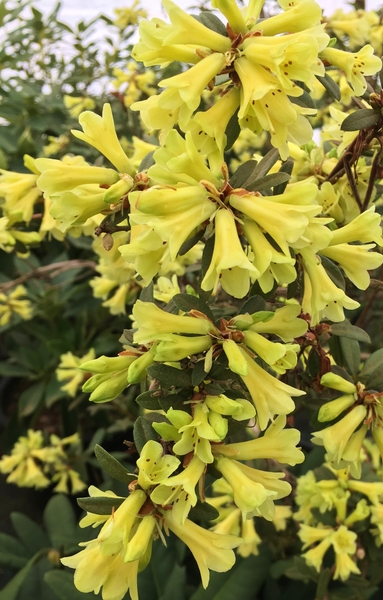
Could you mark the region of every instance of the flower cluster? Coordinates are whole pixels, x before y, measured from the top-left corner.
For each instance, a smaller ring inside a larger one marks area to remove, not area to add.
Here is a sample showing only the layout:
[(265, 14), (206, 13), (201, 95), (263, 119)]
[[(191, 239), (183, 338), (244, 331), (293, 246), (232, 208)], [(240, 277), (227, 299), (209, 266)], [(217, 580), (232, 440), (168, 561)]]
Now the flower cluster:
[(52, 433), (50, 437), (50, 443), (46, 444), (42, 431), (29, 429), (26, 436), (21, 436), (13, 447), (10, 455), (4, 455), (0, 461), (0, 473), (9, 474), (6, 481), (15, 484), (20, 487), (32, 487), (38, 489), (45, 488), (55, 482), (53, 490), (58, 493), (68, 493), (77, 494), (86, 487), (79, 474), (71, 465), (79, 451), (80, 439), (77, 433), (62, 439)]

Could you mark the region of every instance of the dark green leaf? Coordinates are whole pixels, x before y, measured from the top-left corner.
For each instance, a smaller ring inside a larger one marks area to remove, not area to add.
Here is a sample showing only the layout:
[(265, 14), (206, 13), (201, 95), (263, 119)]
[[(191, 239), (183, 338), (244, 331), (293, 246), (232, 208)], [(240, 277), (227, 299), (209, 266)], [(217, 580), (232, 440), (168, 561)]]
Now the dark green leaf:
[(204, 590), (201, 585), (196, 592), (191, 596), (191, 600), (231, 600), (235, 598), (242, 600), (253, 600), (257, 598), (257, 594), (267, 577), (269, 565), (269, 557), (266, 552), (262, 552), (257, 556), (252, 555), (245, 559), (237, 558), (236, 565), (229, 571), (225, 573), (220, 573), (212, 572), (208, 589)]
[(139, 299), (144, 302), (154, 302), (154, 298), (153, 291), (154, 289), (153, 282), (150, 282), (150, 283), (147, 287), (143, 288), (140, 294)]
[(159, 600), (185, 600), (186, 596), (186, 567), (184, 566), (175, 565), (168, 579), (164, 592), (160, 597)]
[(330, 332), (334, 335), (347, 338), (356, 340), (360, 342), (371, 343), (371, 340), (368, 334), (362, 329), (358, 327), (354, 326), (346, 319), (342, 322), (332, 324), (331, 327)]
[(379, 113), (372, 109), (359, 109), (345, 118), (341, 125), (341, 130), (346, 131), (355, 131), (371, 127), (377, 124), (382, 117)]
[(90, 598), (95, 598), (94, 592), (88, 593), (79, 592), (74, 585), (73, 577), (73, 573), (62, 570), (55, 569), (46, 573), (44, 577), (45, 582), (54, 592), (60, 600), (81, 600), (87, 596)]
[(64, 547), (68, 551), (76, 545), (77, 521), (71, 504), (68, 498), (64, 495), (58, 494), (50, 499), (44, 511), (44, 522), (51, 544), (57, 549)]
[(185, 254), (190, 250), (203, 238), (205, 231), (205, 229), (200, 229), (200, 230), (185, 241), (181, 246), (178, 253), (181, 257)]
[(205, 379), (208, 374), (204, 369), (204, 362), (205, 361), (201, 360), (196, 363), (195, 363), (194, 367), (192, 371), (191, 379), (193, 386), (196, 386), (200, 384)]
[(0, 600), (16, 600), (17, 595), (24, 581), (25, 580), (34, 564), (39, 561), (42, 557), (46, 555), (46, 550), (42, 550), (33, 556), (27, 563), (5, 586), (0, 592)]
[(215, 239), (215, 235), (212, 235), (206, 242), (204, 247), (201, 264), (201, 282), (205, 275), (210, 265), (212, 259), (214, 248)]
[(16, 538), (5, 533), (0, 533), (0, 565), (4, 567), (6, 566), (18, 570), (25, 566), (28, 561), (27, 553), (25, 548)]
[(153, 156), (155, 151), (156, 150), (153, 150), (147, 154), (142, 160), (138, 168), (138, 173), (140, 173), (147, 170), (156, 163)]
[(153, 428), (149, 420), (144, 417), (138, 417), (134, 424), (133, 435), (136, 448), (139, 453), (141, 453), (142, 449), (146, 443), (150, 440), (158, 441), (159, 436), (158, 435)]
[(196, 15), (192, 15), (195, 19), (211, 30), (224, 36), (227, 37), (227, 32), (225, 26), (221, 20), (215, 15), (208, 11), (203, 11)]
[(179, 388), (187, 387), (191, 385), (191, 380), (189, 375), (186, 371), (178, 369), (177, 368), (162, 364), (154, 364), (147, 368), (147, 373), (152, 377), (160, 381), (162, 386), (168, 389), (172, 387), (181, 387)]
[(256, 167), (258, 163), (254, 160), (249, 160), (239, 166), (233, 175), (230, 179), (229, 184), (234, 188), (242, 188), (244, 183), (250, 178)]
[(315, 600), (323, 600), (327, 595), (328, 586), (332, 578), (331, 570), (329, 568), (325, 568), (320, 572), (317, 587), (316, 593)]
[(360, 374), (358, 378), (360, 381), (366, 385), (367, 389), (374, 389), (380, 391), (383, 387), (383, 347), (372, 354), (370, 356), (366, 361)]
[(251, 179), (251, 181), (246, 183), (244, 187), (250, 191), (264, 191), (274, 187), (288, 182), (291, 176), (287, 173), (279, 172), (267, 175), (256, 180)]
[(279, 284), (275, 281), (272, 289), (268, 292), (263, 292), (257, 280), (253, 285), (250, 290), (250, 295), (257, 295), (266, 300), (271, 297), (277, 288)]
[(186, 388), (182, 389), (179, 393), (171, 393), (164, 397), (160, 397), (160, 408), (166, 412), (171, 408), (183, 410), (187, 412), (188, 405), (183, 404), (192, 397), (193, 387)]
[(135, 400), (142, 408), (152, 410), (161, 410), (160, 402), (160, 398), (157, 392), (152, 392), (148, 391), (140, 394)]
[(226, 139), (225, 151), (229, 151), (237, 139), (241, 131), (241, 127), (240, 127), (238, 119), (238, 115), (239, 109), (237, 109), (232, 116), (229, 121), (225, 131)]
[(33, 521), (28, 517), (21, 513), (15, 512), (11, 514), (11, 520), (13, 527), (19, 538), (26, 548), (32, 555), (38, 552), (43, 548), (49, 548), (50, 544), (49, 540), (41, 528)]
[(285, 571), (285, 575), (290, 578), (295, 580), (299, 580), (308, 581), (311, 579), (317, 580), (318, 576), (316, 571), (314, 567), (309, 567), (306, 562), (304, 558), (300, 556), (295, 556), (293, 560), (294, 560), (294, 567), (289, 568)]
[[(99, 497), (91, 497), (77, 498), (77, 502), (80, 507), (85, 511), (95, 514), (104, 515), (110, 515), (113, 509), (117, 509), (124, 501), (127, 498), (121, 497), (111, 497), (101, 496)], [(133, 475), (132, 480), (136, 479), (137, 477)]]
[(238, 314), (247, 314), (245, 313), (253, 314), (257, 312), (266, 310), (266, 302), (260, 295), (254, 295), (249, 297), (239, 309)]
[(328, 275), (335, 285), (343, 291), (345, 291), (345, 281), (342, 273), (339, 268), (335, 264), (335, 263), (328, 258), (324, 256), (320, 256), (321, 262)]
[(274, 148), (267, 153), (261, 160), (257, 165), (255, 169), (252, 174), (251, 179), (257, 179), (266, 175), (274, 165), (280, 158), (279, 151)]
[[(294, 161), (291, 159), (287, 159), (282, 165), (278, 173), (282, 172), (291, 175), (294, 165)], [(282, 194), (285, 190), (288, 182), (286, 180), (286, 182), (279, 184), (281, 185), (274, 186), (273, 195), (278, 195)]]
[(123, 483), (128, 483), (132, 480), (132, 476), (128, 473), (126, 469), (117, 459), (112, 456), (103, 448), (99, 445), (96, 445), (94, 449), (95, 454), (101, 468), (111, 476), (112, 478), (122, 482)]
[(24, 378), (28, 376), (28, 370), (23, 366), (7, 362), (2, 362), (0, 365), (0, 376), (9, 377), (19, 377)]
[(189, 518), (194, 521), (213, 521), (220, 515), (217, 509), (207, 502), (202, 502), (198, 499), (196, 506), (192, 507), (189, 514)]
[(339, 86), (333, 80), (326, 72), (324, 76), (320, 76), (316, 75), (316, 77), (319, 81), (332, 96), (339, 102), (341, 98), (341, 94)]
[(340, 346), (342, 354), (343, 360), (343, 364), (348, 370), (352, 375), (356, 375), (359, 371), (360, 359), (360, 348), (359, 343), (357, 340), (344, 337), (339, 337)]
[(173, 296), (172, 300), (179, 310), (186, 312), (188, 312), (192, 310), (196, 310), (206, 315), (210, 320), (214, 322), (214, 316), (209, 306), (198, 297), (190, 294), (180, 293)]
[(38, 381), (27, 389), (22, 392), (19, 399), (18, 410), (21, 417), (27, 416), (33, 413), (39, 406), (44, 401), (45, 387), (45, 381)]
[(305, 91), (304, 90), (302, 95), (298, 97), (295, 97), (289, 96), (290, 101), (295, 104), (301, 107), (305, 108), (316, 109), (316, 105), (310, 94)]

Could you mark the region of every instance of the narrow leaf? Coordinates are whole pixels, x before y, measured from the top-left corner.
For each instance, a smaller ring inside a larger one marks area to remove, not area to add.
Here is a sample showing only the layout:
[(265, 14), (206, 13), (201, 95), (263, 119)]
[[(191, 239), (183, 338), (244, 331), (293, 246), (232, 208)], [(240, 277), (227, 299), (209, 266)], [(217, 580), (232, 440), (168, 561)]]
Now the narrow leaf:
[(358, 327), (354, 326), (346, 319), (342, 322), (338, 323), (333, 323), (331, 326), (330, 332), (334, 335), (356, 340), (360, 342), (371, 343), (371, 340), (368, 334), (362, 329)]
[(178, 255), (182, 256), (184, 255), (190, 250), (203, 238), (205, 231), (205, 229), (201, 229), (196, 233), (186, 240), (181, 246), (179, 250)]
[(179, 310), (186, 312), (193, 310), (197, 310), (208, 316), (209, 319), (214, 322), (214, 316), (209, 306), (198, 297), (190, 294), (181, 293), (175, 294), (172, 298), (172, 300)]
[(0, 600), (16, 600), (17, 595), (22, 585), (29, 573), (34, 564), (47, 554), (47, 550), (45, 549), (40, 551), (31, 558), (27, 563), (6, 585), (0, 592)]
[(215, 15), (208, 11), (203, 11), (196, 15), (192, 15), (195, 19), (201, 23), (206, 27), (215, 32), (226, 37), (228, 36), (225, 26), (221, 20)]
[[(99, 497), (90, 497), (78, 498), (77, 501), (78, 505), (85, 511), (95, 514), (104, 515), (111, 515), (114, 508), (115, 510), (123, 503), (126, 498), (122, 497), (111, 497), (101, 496)], [(135, 475), (132, 480), (136, 479)]]
[(370, 356), (366, 361), (361, 372), (358, 377), (359, 380), (366, 385), (367, 389), (375, 389), (379, 390), (383, 385), (383, 347), (372, 354)]
[(177, 368), (162, 364), (153, 364), (147, 369), (147, 373), (152, 377), (159, 380), (163, 386), (168, 389), (173, 386), (182, 388), (187, 387), (191, 385), (191, 381), (190, 377), (186, 371), (177, 369)]
[(324, 256), (320, 256), (322, 264), (328, 275), (335, 285), (342, 290), (345, 291), (345, 281), (342, 273), (339, 268), (335, 264), (335, 263), (328, 258)]
[(161, 410), (160, 399), (159, 395), (154, 395), (155, 393), (148, 391), (140, 394), (135, 400), (141, 407), (146, 409), (153, 410)]
[[(294, 161), (291, 159), (287, 159), (282, 165), (279, 171), (280, 174), (282, 172), (291, 175), (294, 165)], [(274, 186), (273, 195), (280, 195), (285, 191), (288, 182), (287, 181), (278, 185)]]
[(197, 504), (193, 507), (191, 509), (189, 514), (189, 518), (194, 521), (212, 521), (218, 517), (219, 513), (217, 509), (207, 502), (202, 502), (199, 500), (197, 500)]
[(140, 173), (147, 170), (156, 163), (153, 156), (155, 151), (156, 150), (153, 150), (144, 156), (138, 168), (138, 173)]
[(273, 173), (260, 178), (254, 181), (253, 179), (245, 184), (245, 188), (250, 191), (264, 191), (274, 187), (288, 182), (291, 176), (287, 173), (279, 172), (277, 173)]
[(225, 131), (226, 139), (225, 151), (229, 151), (237, 139), (241, 131), (238, 119), (238, 115), (239, 109), (237, 109), (232, 116), (229, 121)]
[(83, 600), (87, 596), (94, 599), (95, 597), (94, 593), (85, 593), (78, 591), (74, 584), (73, 574), (63, 570), (54, 569), (44, 574), (44, 581), (52, 590), (60, 600)]
[(134, 424), (133, 435), (135, 444), (138, 452), (141, 453), (142, 449), (146, 443), (150, 440), (157, 441), (159, 437), (152, 427), (151, 423), (147, 419), (143, 417), (138, 417)]
[(208, 374), (204, 369), (204, 362), (205, 361), (201, 360), (195, 364), (193, 369), (191, 378), (193, 386), (196, 386), (200, 384), (205, 379)]
[(101, 468), (106, 472), (113, 478), (126, 484), (132, 481), (132, 477), (127, 471), (125, 467), (115, 458), (111, 455), (103, 448), (97, 444), (94, 449), (95, 454)]
[(344, 337), (339, 337), (339, 341), (343, 359), (343, 363), (344, 365), (352, 375), (356, 375), (359, 371), (360, 359), (360, 350), (359, 343), (357, 340)]
[(355, 131), (363, 129), (374, 126), (382, 118), (379, 113), (372, 109), (360, 109), (349, 115), (344, 119), (341, 125), (341, 130), (346, 131)]
[(254, 160), (249, 160), (239, 166), (233, 175), (230, 179), (229, 184), (234, 188), (239, 188), (243, 187), (243, 185), (250, 177), (254, 171), (258, 163)]
[(341, 98), (341, 94), (339, 86), (333, 80), (326, 72), (324, 76), (322, 76), (316, 75), (316, 77), (319, 81), (332, 96), (339, 102)]

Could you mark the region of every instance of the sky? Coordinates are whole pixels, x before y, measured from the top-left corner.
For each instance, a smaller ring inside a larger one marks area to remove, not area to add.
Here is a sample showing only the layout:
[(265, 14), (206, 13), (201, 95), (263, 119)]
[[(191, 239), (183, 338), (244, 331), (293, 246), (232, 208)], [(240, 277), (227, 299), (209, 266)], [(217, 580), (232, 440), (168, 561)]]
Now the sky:
[[(129, 6), (132, 4), (132, 0), (110, 0), (106, 3), (105, 0), (76, 0), (61, 0), (62, 7), (60, 13), (60, 18), (65, 22), (72, 24), (77, 22), (82, 19), (89, 20), (101, 12), (109, 16), (113, 16), (113, 8)], [(351, 9), (345, 0), (318, 0), (319, 4), (323, 7), (325, 14), (329, 15), (338, 8), (342, 8), (347, 12)], [(147, 10), (150, 16), (156, 16), (161, 18), (165, 18), (164, 12), (161, 6), (160, 0), (141, 0), (141, 6)], [(48, 11), (56, 4), (56, 0), (35, 0), (34, 3), (43, 12)], [(366, 0), (366, 6), (367, 10), (374, 9), (382, 7), (382, 0)], [(176, 4), (185, 8), (193, 4), (198, 4), (198, 0), (175, 0)]]

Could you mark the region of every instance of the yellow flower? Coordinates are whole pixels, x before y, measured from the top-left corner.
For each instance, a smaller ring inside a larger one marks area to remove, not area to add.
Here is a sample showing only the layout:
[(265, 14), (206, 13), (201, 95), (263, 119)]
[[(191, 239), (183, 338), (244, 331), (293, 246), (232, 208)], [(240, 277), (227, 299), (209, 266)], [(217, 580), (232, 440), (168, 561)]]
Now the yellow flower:
[(260, 321), (258, 316), (262, 316), (262, 313), (254, 313), (253, 317), (254, 323), (248, 328), (252, 331), (259, 333), (269, 333), (277, 335), (285, 342), (289, 342), (296, 338), (303, 336), (306, 332), (308, 327), (307, 322), (300, 318), (299, 317), (301, 310), (300, 306), (297, 304), (288, 304), (278, 309), (271, 315), (266, 313)]
[(18, 215), (18, 220), (22, 220), (29, 223), (32, 217), (35, 203), (41, 195), (40, 191), (36, 186), (36, 181), (39, 174), (31, 173), (20, 173), (8, 171), (0, 168), (0, 198), (5, 199), (2, 204), (2, 208), (6, 215), (11, 214)]
[(19, 315), (24, 320), (28, 320), (32, 318), (33, 314), (33, 307), (28, 299), (23, 299), (21, 298), (27, 296), (27, 291), (25, 287), (21, 285), (17, 285), (9, 294), (0, 293), (0, 327), (7, 325), (11, 320), (13, 315)]
[[(250, 277), (257, 278), (259, 272), (248, 259), (241, 245), (236, 227), (236, 221), (232, 211), (225, 209), (221, 209), (216, 212), (215, 217), (215, 237), (213, 255), (208, 269), (201, 283), (201, 288), (206, 291), (212, 289), (215, 294), (219, 282), (225, 291), (236, 298), (243, 298), (248, 292), (250, 285)], [(230, 247), (230, 252), (226, 251)]]
[(88, 353), (81, 357), (77, 357), (70, 352), (68, 352), (60, 356), (60, 363), (56, 371), (56, 376), (58, 381), (63, 381), (70, 380), (65, 385), (61, 386), (62, 390), (67, 392), (70, 397), (75, 397), (78, 389), (82, 384), (84, 380), (84, 371), (79, 368), (83, 363), (95, 358), (95, 353), (94, 349), (90, 349)]
[(356, 551), (356, 544), (357, 534), (348, 530), (346, 526), (342, 525), (331, 535), (331, 542), (335, 551), (336, 563), (336, 568), (334, 576), (334, 579), (340, 579), (344, 582), (349, 577), (351, 573), (360, 574), (360, 570), (359, 569), (349, 555), (354, 555)]
[(382, 63), (381, 59), (374, 55), (374, 48), (368, 44), (356, 53), (352, 53), (333, 48), (327, 48), (320, 53), (320, 58), (341, 69), (345, 72), (348, 81), (351, 85), (354, 91), (357, 96), (362, 96), (368, 87), (364, 76), (375, 75), (382, 67)]
[(63, 97), (64, 104), (70, 114), (74, 118), (78, 118), (81, 113), (86, 110), (93, 110), (96, 105), (95, 101), (91, 98), (87, 97), (76, 97), (65, 95)]
[(208, 585), (210, 576), (209, 570), (220, 572), (225, 572), (231, 569), (235, 562), (235, 555), (232, 549), (238, 546), (241, 542), (241, 538), (230, 535), (221, 535), (204, 529), (188, 519), (181, 525), (175, 521), (171, 511), (166, 511), (164, 514), (165, 525), (187, 545), (192, 553), (198, 565), (201, 574), (202, 584), (205, 589)]
[(351, 436), (364, 419), (367, 413), (366, 406), (359, 405), (354, 407), (354, 408), (335, 424), (320, 431), (314, 432), (312, 442), (318, 445), (323, 445), (329, 455), (330, 460), (338, 464), (342, 457), (347, 444)]
[(180, 462), (175, 456), (164, 454), (162, 446), (157, 442), (150, 440), (145, 444), (140, 453), (140, 457), (137, 461), (137, 465), (139, 469), (138, 484), (141, 488), (145, 490), (154, 485), (162, 483), (168, 480), (169, 476), (177, 469), (180, 464)]
[(135, 25), (139, 22), (139, 17), (147, 17), (147, 11), (136, 7), (139, 6), (140, 0), (134, 0), (130, 7), (120, 8), (113, 8), (117, 18), (113, 22), (114, 25), (122, 30), (126, 29), (130, 25)]
[(102, 117), (91, 111), (83, 112), (79, 117), (79, 122), (82, 127), (84, 132), (72, 130), (73, 135), (94, 147), (101, 153), (121, 172), (132, 176), (136, 173), (133, 166), (123, 150), (116, 134), (112, 112), (110, 104), (104, 104), (102, 113)]

